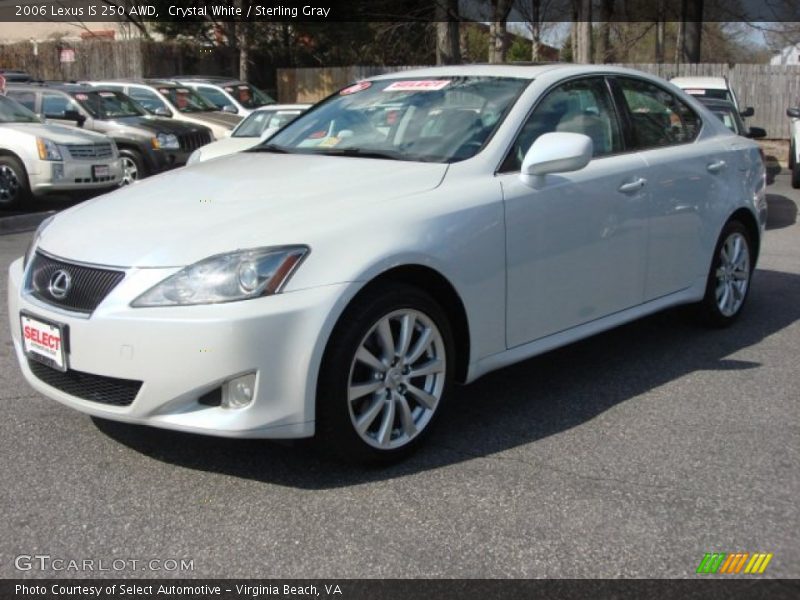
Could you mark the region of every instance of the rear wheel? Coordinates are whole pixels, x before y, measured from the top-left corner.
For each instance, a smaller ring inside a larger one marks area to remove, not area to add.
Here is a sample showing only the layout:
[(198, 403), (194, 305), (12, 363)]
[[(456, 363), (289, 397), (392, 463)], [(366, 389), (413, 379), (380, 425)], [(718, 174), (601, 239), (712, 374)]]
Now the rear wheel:
[(19, 207), (30, 199), (30, 193), (29, 184), (26, 171), (20, 161), (11, 156), (0, 156), (0, 207), (5, 208)]
[(800, 163), (795, 162), (794, 166), (792, 167), (791, 176), (791, 183), (792, 187), (796, 189), (800, 189)]
[(402, 458), (415, 448), (428, 433), (441, 409), (451, 383), (454, 362), (452, 336), (449, 323), (442, 309), (429, 295), (415, 287), (397, 284), (388, 288), (370, 290), (356, 300), (343, 315), (333, 333), (322, 363), (317, 394), (317, 433), (320, 442), (344, 458), (361, 462), (385, 462)]
[(708, 279), (705, 297), (701, 304), (702, 314), (708, 324), (717, 327), (723, 327), (731, 324), (738, 318), (745, 304), (749, 291), (753, 268), (752, 240), (747, 229), (741, 222), (734, 220), (728, 222), (723, 229), (717, 244)]

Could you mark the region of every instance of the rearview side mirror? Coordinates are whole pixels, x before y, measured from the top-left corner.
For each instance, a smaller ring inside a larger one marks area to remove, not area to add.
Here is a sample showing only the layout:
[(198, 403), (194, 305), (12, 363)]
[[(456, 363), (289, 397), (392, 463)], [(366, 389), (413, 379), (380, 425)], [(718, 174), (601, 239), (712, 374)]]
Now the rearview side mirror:
[(234, 105), (230, 104), (229, 104), (222, 107), (222, 111), (226, 113), (234, 114), (238, 114), (238, 110), (237, 109)]
[(78, 111), (73, 109), (74, 110), (66, 110), (62, 119), (76, 122), (79, 127), (82, 127), (87, 118)]
[(767, 133), (765, 129), (758, 127), (750, 127), (748, 133), (747, 137), (755, 139), (758, 139), (767, 137)]
[(791, 118), (800, 118), (800, 107), (791, 107), (793, 108), (788, 108), (786, 112), (787, 116)]
[(754, 108), (752, 107), (747, 107), (742, 111), (740, 111), (740, 115), (744, 118), (753, 116), (754, 114)]
[(172, 117), (172, 113), (171, 112), (168, 108), (161, 106), (162, 107), (155, 108), (152, 112), (153, 114), (157, 116), (168, 117)]
[(535, 186), (538, 178), (547, 174), (576, 171), (585, 167), (591, 161), (593, 150), (593, 141), (587, 136), (582, 134), (563, 132), (554, 132), (541, 135), (528, 150), (522, 164), (520, 178), (527, 185)]

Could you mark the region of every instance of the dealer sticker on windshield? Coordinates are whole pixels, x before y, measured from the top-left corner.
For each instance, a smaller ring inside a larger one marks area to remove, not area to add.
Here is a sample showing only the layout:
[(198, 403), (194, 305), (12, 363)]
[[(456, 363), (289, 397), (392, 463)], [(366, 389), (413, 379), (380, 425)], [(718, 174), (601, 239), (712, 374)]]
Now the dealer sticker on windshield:
[(23, 348), (25, 354), (32, 359), (65, 372), (67, 368), (64, 344), (64, 327), (32, 317), (25, 314), (20, 315), (22, 332)]
[(397, 81), (384, 88), (383, 92), (402, 91), (437, 91), (442, 89), (449, 85), (450, 80), (410, 80), (408, 81)]

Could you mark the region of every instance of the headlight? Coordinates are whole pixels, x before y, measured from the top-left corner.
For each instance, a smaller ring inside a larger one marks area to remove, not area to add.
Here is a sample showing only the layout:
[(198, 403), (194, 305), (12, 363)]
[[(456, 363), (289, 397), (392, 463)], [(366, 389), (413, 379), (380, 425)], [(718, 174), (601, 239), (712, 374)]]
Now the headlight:
[(207, 304), (237, 301), (274, 294), (280, 290), (309, 251), (307, 246), (287, 246), (244, 250), (213, 256), (187, 267), (167, 278), (131, 302), (131, 307), (148, 307)]
[(26, 250), (23, 261), (23, 269), (26, 268), (37, 246), (42, 233), (51, 223), (56, 215), (51, 215), (41, 222), (34, 234)]
[(59, 161), (63, 160), (59, 149), (56, 143), (47, 139), (38, 137), (36, 138), (39, 157), (42, 160), (55, 161)]
[(177, 136), (173, 134), (160, 133), (155, 137), (151, 141), (155, 149), (179, 149), (180, 145)]
[(193, 151), (191, 155), (189, 157), (186, 164), (189, 165), (198, 162), (200, 162), (201, 152), (198, 148), (197, 150)]

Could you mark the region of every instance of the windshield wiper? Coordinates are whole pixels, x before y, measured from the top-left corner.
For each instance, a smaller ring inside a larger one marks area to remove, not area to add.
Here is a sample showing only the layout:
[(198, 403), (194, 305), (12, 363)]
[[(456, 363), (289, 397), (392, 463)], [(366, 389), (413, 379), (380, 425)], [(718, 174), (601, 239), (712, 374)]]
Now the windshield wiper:
[(333, 148), (322, 150), (314, 150), (314, 153), (326, 155), (366, 158), (372, 158), (392, 160), (409, 160), (405, 156), (399, 153), (393, 152), (373, 150), (368, 150), (357, 148)]
[(292, 152), (288, 149), (274, 144), (267, 144), (263, 145), (258, 145), (248, 149), (244, 152), (268, 152), (284, 154), (289, 154)]

